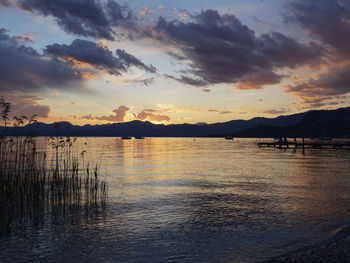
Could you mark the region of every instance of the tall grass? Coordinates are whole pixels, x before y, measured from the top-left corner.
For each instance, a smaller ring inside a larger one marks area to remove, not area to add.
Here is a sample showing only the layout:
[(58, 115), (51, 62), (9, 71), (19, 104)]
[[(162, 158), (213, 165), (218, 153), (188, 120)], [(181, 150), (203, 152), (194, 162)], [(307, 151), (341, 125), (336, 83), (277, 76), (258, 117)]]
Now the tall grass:
[(78, 206), (82, 205), (91, 206), (104, 206), (107, 198), (107, 183), (105, 179), (100, 179), (100, 170), (101, 158), (92, 165), (84, 160), (85, 151), (79, 152), (75, 144), (75, 139), (59, 137), (39, 138), (48, 142), (46, 147), (39, 145), (38, 140), (35, 136), (31, 135), (24, 137), (7, 135), (7, 129), (10, 124), (20, 130), (23, 125), (36, 123), (35, 116), (28, 118), (24, 116), (20, 117), (15, 117), (12, 124), (9, 118), (10, 104), (6, 102), (0, 96), (0, 107), (1, 117), (3, 124), (0, 133), (0, 222), (5, 222), (14, 217), (18, 217), (30, 215), (43, 211), (49, 207), (58, 206)]

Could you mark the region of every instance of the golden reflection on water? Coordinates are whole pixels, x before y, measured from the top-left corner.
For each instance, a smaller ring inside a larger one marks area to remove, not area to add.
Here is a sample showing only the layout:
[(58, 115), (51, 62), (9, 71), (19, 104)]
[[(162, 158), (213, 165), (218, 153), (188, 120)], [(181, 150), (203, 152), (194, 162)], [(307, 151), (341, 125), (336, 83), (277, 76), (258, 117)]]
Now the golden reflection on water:
[[(227, 141), (223, 139), (163, 138), (149, 138), (142, 140), (122, 140), (118, 138), (78, 138), (76, 143), (78, 151), (87, 150), (87, 159), (94, 160), (102, 156), (102, 163), (108, 174), (110, 200), (115, 201), (132, 202), (175, 195), (182, 195), (189, 203), (193, 195), (199, 194), (208, 196), (213, 195), (223, 195), (231, 197), (230, 202), (225, 202), (225, 208), (243, 208), (249, 206), (254, 210), (254, 204), (245, 202), (243, 198), (261, 200), (257, 209), (273, 209), (283, 211), (287, 213), (297, 213), (300, 217), (311, 218), (321, 218), (325, 216), (338, 216), (340, 210), (348, 211), (347, 207), (350, 196), (345, 188), (350, 186), (348, 173), (350, 166), (348, 160), (350, 156), (350, 152), (342, 150), (307, 150), (304, 155), (300, 151), (256, 148), (255, 139), (236, 139), (232, 141)], [(222, 206), (221, 200), (217, 200), (216, 206)]]
[(336, 208), (346, 205), (347, 195), (343, 188), (349, 186), (349, 178), (346, 171), (350, 168), (347, 157), (350, 157), (350, 152), (342, 150), (307, 150), (304, 156), (300, 151), (256, 148), (255, 139), (236, 139), (232, 141), (227, 141), (223, 139), (187, 138), (149, 138), (142, 140), (123, 140), (119, 138), (78, 138), (76, 143), (79, 149), (87, 151), (87, 159), (94, 160), (102, 155), (102, 168), (106, 168), (109, 176), (111, 198), (120, 198), (133, 200), (158, 197), (177, 194), (222, 194), (253, 197), (268, 200), (266, 205), (278, 206), (281, 210), (292, 210), (311, 215), (318, 216), (331, 213)]
[[(178, 194), (189, 195), (197, 193), (209, 195), (218, 194), (254, 198), (265, 200), (264, 206), (268, 209), (273, 207), (286, 211), (295, 211), (304, 215), (317, 217), (332, 214), (334, 208), (345, 205), (339, 198), (338, 193), (344, 194), (339, 188), (343, 187), (344, 173), (349, 167), (344, 156), (339, 158), (337, 151), (329, 150), (308, 150), (304, 156), (301, 152), (293, 152), (293, 150), (281, 151), (277, 149), (258, 149), (253, 139), (237, 139), (232, 142), (221, 139), (153, 138), (142, 140), (124, 140), (112, 138), (100, 138), (95, 141), (97, 148), (103, 145), (110, 145), (107, 152), (111, 186), (111, 193), (113, 197), (134, 200), (161, 197)], [(226, 203), (227, 206), (238, 207), (246, 205), (240, 201), (232, 204)], [(344, 182), (349, 186), (349, 181)]]
[(231, 261), (244, 262), (248, 258), (257, 261), (267, 256), (265, 251), (275, 255), (295, 249), (329, 233), (350, 218), (350, 151), (342, 150), (306, 150), (304, 155), (300, 151), (258, 148), (255, 139), (236, 139), (230, 142), (220, 138), (149, 138), (142, 140), (122, 140), (118, 138), (78, 138), (76, 144), (76, 152), (86, 151), (85, 162), (92, 161), (102, 156), (102, 171), (106, 169), (109, 185), (109, 201), (106, 211), (106, 229), (100, 228), (93, 223), (87, 227), (83, 220), (84, 230), (76, 229), (84, 233), (71, 237), (68, 231), (62, 240), (62, 244), (80, 244), (82, 248), (76, 251), (91, 252), (91, 242), (101, 246), (100, 238), (107, 244), (98, 252), (100, 257), (111, 253), (112, 257), (107, 260), (119, 259), (124, 262), (145, 260), (163, 262), (170, 258), (174, 261), (203, 262)]

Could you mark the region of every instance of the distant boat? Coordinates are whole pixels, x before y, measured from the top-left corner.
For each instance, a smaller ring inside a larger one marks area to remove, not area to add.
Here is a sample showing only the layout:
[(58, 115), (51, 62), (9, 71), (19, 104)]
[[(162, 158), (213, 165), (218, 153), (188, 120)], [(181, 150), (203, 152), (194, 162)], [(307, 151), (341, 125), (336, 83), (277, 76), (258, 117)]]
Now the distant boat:
[(129, 136), (122, 136), (121, 139), (124, 140), (130, 140), (132, 138)]
[(226, 136), (225, 139), (228, 140), (233, 140), (233, 137), (231, 136)]
[(141, 136), (136, 136), (133, 138), (138, 139), (145, 139), (145, 137)]

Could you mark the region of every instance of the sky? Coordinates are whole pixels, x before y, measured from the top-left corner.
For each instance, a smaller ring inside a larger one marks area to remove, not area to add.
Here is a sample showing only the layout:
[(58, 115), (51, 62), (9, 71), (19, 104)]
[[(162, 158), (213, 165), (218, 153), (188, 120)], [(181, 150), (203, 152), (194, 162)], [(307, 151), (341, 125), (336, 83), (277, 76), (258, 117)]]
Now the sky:
[(350, 106), (350, 0), (166, 0), (0, 0), (0, 95), (11, 104), (11, 116), (36, 115), (38, 120), (43, 122), (68, 121), (74, 124), (99, 124), (139, 120), (165, 124), (182, 123), (212, 123), (240, 119), (248, 119), (258, 116), (273, 117), (311, 110), (345, 107)]

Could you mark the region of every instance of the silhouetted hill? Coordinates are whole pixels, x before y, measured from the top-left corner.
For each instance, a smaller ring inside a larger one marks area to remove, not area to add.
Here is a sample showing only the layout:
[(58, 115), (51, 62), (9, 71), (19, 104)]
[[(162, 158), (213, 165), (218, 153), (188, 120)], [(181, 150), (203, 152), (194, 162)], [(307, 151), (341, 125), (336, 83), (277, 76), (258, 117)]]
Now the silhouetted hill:
[(230, 135), (237, 137), (292, 137), (296, 136), (315, 137), (350, 137), (350, 108), (342, 108), (337, 110), (331, 110), (313, 111), (274, 118), (266, 118), (258, 117), (248, 120), (234, 120), (226, 122), (210, 124), (200, 123), (200, 125), (196, 124), (176, 124), (166, 125), (140, 121), (134, 121), (122, 123), (116, 123), (100, 125), (86, 125), (82, 126), (74, 125), (68, 122), (61, 122), (54, 124), (37, 123), (28, 125), (22, 128), (9, 128), (8, 133), (14, 135), (22, 135), (35, 134), (39, 136), (134, 136), (157, 137), (220, 137)]
[(234, 136), (239, 137), (303, 137), (301, 136), (310, 137), (319, 137), (342, 138), (350, 138), (350, 108), (341, 108), (336, 110), (328, 110), (312, 111), (306, 112), (298, 123), (283, 127), (264, 125), (260, 125), (235, 133)]

